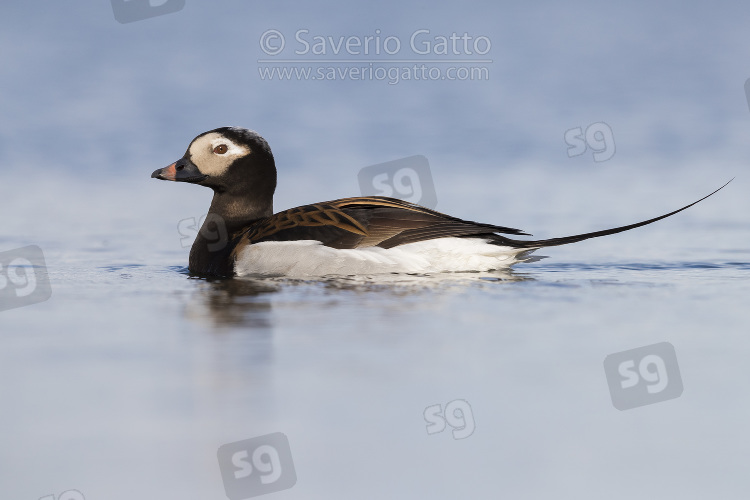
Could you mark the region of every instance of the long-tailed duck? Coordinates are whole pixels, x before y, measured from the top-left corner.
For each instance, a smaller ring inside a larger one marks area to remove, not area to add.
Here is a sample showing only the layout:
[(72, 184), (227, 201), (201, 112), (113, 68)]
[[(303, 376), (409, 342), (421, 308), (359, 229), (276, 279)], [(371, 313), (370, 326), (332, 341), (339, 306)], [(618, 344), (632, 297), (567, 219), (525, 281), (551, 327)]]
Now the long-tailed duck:
[(512, 239), (503, 235), (530, 236), (518, 229), (464, 220), (398, 199), (375, 196), (346, 198), (297, 207), (274, 214), (272, 206), (277, 177), (274, 159), (268, 143), (256, 132), (236, 127), (223, 127), (200, 134), (190, 144), (184, 156), (173, 164), (152, 173), (152, 178), (199, 184), (215, 191), (208, 215), (193, 244), (189, 259), (189, 271), (195, 275), (220, 277), (258, 276), (315, 277), (329, 275), (356, 275), (382, 273), (415, 273), (481, 271), (507, 268), (515, 263), (530, 260), (530, 253), (540, 248), (561, 245), (617, 233), (653, 223), (682, 211), (712, 195), (721, 188), (695, 202), (667, 214), (630, 225), (577, 235), (540, 240)]

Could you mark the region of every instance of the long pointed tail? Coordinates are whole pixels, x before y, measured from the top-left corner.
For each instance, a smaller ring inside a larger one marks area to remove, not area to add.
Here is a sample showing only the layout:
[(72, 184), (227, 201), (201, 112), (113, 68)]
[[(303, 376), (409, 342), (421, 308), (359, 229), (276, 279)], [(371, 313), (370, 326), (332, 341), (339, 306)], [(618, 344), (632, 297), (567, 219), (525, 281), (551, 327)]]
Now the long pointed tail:
[(624, 226), (593, 232), (570, 236), (542, 240), (528, 241), (518, 240), (507, 238), (514, 247), (520, 248), (539, 249), (537, 248), (563, 245), (593, 238), (619, 233), (650, 224), (678, 213), (706, 199), (719, 191), (729, 184), (733, 179), (730, 179), (727, 183), (704, 197), (679, 209), (663, 215), (644, 221)]

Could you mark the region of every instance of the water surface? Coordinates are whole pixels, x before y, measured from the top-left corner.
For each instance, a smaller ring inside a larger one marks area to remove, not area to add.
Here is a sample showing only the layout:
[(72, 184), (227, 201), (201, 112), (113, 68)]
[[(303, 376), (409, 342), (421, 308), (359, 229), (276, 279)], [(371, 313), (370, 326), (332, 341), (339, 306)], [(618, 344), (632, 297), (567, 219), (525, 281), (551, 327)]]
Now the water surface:
[[(506, 272), (297, 280), (269, 279), (206, 280), (190, 277), (177, 232), (135, 238), (125, 229), (101, 232), (96, 221), (108, 219), (100, 214), (79, 241), (60, 228), (42, 235), (53, 291), (50, 301), (2, 312), (3, 349), (0, 353), (3, 443), (0, 465), (16, 497), (77, 489), (88, 498), (225, 498), (216, 452), (221, 445), (277, 432), (288, 435), (298, 480), (293, 488), (273, 494), (278, 498), (579, 498), (582, 490), (589, 497), (735, 497), (749, 486), (742, 467), (748, 446), (747, 337), (750, 258), (741, 225), (722, 231), (730, 248), (668, 246), (654, 250), (661, 258), (637, 258), (638, 235), (602, 243), (546, 251), (550, 258)], [(612, 406), (603, 366), (607, 355), (660, 342), (674, 344), (685, 390), (678, 398), (622, 412)], [(475, 430), (469, 437), (454, 440), (450, 430), (428, 435), (424, 408), (461, 399), (470, 404)], [(667, 233), (702, 231), (677, 218), (661, 229)], [(26, 240), (6, 236), (3, 248), (21, 246)], [(601, 250), (619, 246), (625, 258)]]

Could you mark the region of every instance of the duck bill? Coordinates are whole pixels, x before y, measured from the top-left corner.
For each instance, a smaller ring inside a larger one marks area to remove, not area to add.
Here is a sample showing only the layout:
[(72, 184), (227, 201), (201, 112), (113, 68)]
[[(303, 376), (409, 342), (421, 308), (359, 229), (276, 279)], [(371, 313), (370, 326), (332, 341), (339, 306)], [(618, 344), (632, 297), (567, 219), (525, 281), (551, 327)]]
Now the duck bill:
[(180, 182), (198, 183), (206, 179), (208, 176), (200, 172), (196, 165), (186, 158), (183, 158), (161, 169), (156, 169), (150, 177), (159, 179)]

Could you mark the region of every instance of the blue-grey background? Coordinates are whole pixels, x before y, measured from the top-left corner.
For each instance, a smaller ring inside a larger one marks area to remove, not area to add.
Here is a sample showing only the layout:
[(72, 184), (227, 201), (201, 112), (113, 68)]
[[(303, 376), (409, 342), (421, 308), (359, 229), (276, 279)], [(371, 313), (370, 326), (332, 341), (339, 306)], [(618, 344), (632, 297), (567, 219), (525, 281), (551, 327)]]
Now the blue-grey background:
[[(91, 498), (225, 498), (215, 451), (222, 445), (280, 431), (289, 437), (298, 483), (273, 498), (745, 498), (749, 483), (744, 464), (750, 447), (748, 394), (748, 177), (750, 114), (743, 86), (750, 73), (750, 7), (744, 3), (635, 2), (626, 5), (495, 2), (188, 1), (180, 12), (126, 24), (116, 22), (109, 2), (31, 0), (0, 5), (0, 252), (35, 244), (44, 250), (52, 287), (51, 300), (0, 313), (0, 491), (4, 498), (37, 498), (74, 489)], [(547, 238), (647, 219), (691, 202), (736, 176), (726, 190), (674, 218), (621, 235), (548, 250), (549, 259), (517, 267), (513, 275), (407, 278), (396, 283), (349, 280), (209, 283), (185, 275), (188, 249), (181, 246), (178, 221), (205, 214), (212, 193), (202, 188), (154, 181), (149, 173), (179, 158), (195, 134), (227, 124), (257, 129), (271, 143), (280, 172), (275, 209), (359, 194), (357, 174), (362, 167), (415, 155), (429, 158), (440, 210), (461, 217), (517, 227)], [(292, 39), (300, 28), (322, 36), (397, 35), (403, 42), (417, 29), (489, 37), (489, 81), (262, 81), (258, 75), (259, 38), (271, 28)], [(602, 364), (608, 354), (665, 341), (675, 345), (685, 392), (677, 399), (622, 412), (612, 407)], [(464, 440), (426, 432), (425, 407), (464, 398), (473, 408), (476, 431)], [(611, 126), (617, 153), (607, 162), (594, 162), (591, 152), (569, 159), (564, 133), (600, 121)]]

